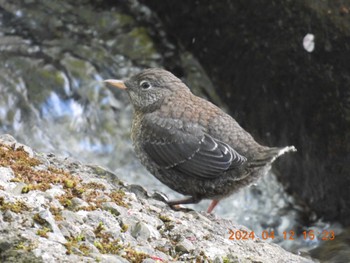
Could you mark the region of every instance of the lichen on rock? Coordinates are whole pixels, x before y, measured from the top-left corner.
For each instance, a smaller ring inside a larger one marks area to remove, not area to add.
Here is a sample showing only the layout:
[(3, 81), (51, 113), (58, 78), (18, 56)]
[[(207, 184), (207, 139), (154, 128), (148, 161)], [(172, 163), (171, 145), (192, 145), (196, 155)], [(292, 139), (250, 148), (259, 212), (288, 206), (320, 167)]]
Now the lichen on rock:
[[(230, 262), (234, 261), (255, 262), (307, 262), (308, 260), (292, 254), (275, 245), (271, 245), (257, 238), (253, 240), (229, 240), (229, 229), (242, 228), (230, 221), (221, 219), (209, 214), (192, 211), (174, 211), (163, 202), (152, 198), (146, 190), (131, 192), (138, 187), (128, 187), (111, 172), (92, 165), (85, 165), (68, 158), (60, 158), (50, 154), (38, 154), (28, 147), (17, 143), (15, 139), (8, 135), (0, 135), (0, 142), (0, 217), (0, 257), (7, 262), (16, 262), (26, 259), (30, 262), (167, 262), (175, 261), (186, 262)], [(18, 185), (23, 190), (18, 192)]]

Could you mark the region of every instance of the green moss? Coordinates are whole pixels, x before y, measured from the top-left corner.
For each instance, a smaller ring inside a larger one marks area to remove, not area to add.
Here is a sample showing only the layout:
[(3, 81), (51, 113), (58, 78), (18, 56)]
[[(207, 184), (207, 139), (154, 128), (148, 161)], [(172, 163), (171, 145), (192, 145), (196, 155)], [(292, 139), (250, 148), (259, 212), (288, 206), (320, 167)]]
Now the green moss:
[(80, 242), (85, 241), (85, 236), (83, 235), (77, 235), (79, 236), (68, 238), (66, 239), (68, 240), (64, 245), (67, 250), (66, 253), (67, 254), (69, 255), (73, 253), (73, 248), (79, 249), (84, 255), (88, 255), (90, 251), (90, 250), (87, 246), (83, 244), (79, 244)]
[(35, 222), (41, 225), (46, 225), (48, 224), (46, 220), (42, 218), (41, 217), (39, 214), (40, 213), (36, 213), (35, 215), (34, 213), (33, 219)]
[(29, 185), (24, 186), (21, 191), (21, 193), (24, 193), (22, 194), (27, 193), (30, 191), (34, 188), (31, 184), (27, 184)]
[[(29, 157), (27, 153), (21, 148), (15, 150), (8, 146), (4, 145), (0, 145), (0, 166), (9, 167), (13, 170), (15, 177), (12, 181), (17, 182), (22, 182), (26, 184), (22, 189), (23, 194), (27, 193), (32, 190), (36, 190), (45, 191), (51, 188), (52, 184), (61, 184), (65, 193), (56, 198), (65, 208), (72, 209), (72, 199), (76, 197), (80, 198), (89, 203), (89, 207), (79, 208), (80, 209), (92, 210), (101, 208), (103, 203), (109, 201), (108, 197), (119, 206), (128, 207), (128, 205), (125, 201), (125, 192), (122, 190), (115, 190), (109, 193), (103, 193), (107, 198), (101, 198), (101, 192), (107, 188), (102, 184), (92, 182), (85, 184), (82, 180), (66, 171), (51, 166), (46, 170), (37, 170), (34, 168), (42, 163), (39, 160)], [(127, 259), (132, 262), (142, 262), (142, 260), (149, 257), (149, 255), (137, 251), (129, 247), (122, 245), (119, 239), (115, 238), (105, 231), (105, 226), (100, 222), (94, 231), (96, 239), (94, 242), (95, 247), (102, 253), (117, 254)], [(68, 254), (74, 253), (75, 250), (87, 255), (90, 253), (90, 248), (83, 243), (81, 243), (85, 238), (81, 236), (67, 239), (65, 246)], [(25, 203), (21, 201), (17, 201), (13, 203), (5, 202), (4, 197), (0, 197), (0, 211), (10, 210), (16, 213), (20, 213), (29, 209)], [(35, 214), (32, 219), (42, 226), (35, 234), (47, 238), (48, 234), (51, 230), (46, 221), (39, 214)], [(61, 209), (51, 206), (50, 209), (56, 220), (62, 220)], [(127, 225), (121, 224), (121, 231), (125, 233), (128, 229)], [(25, 249), (30, 247), (23, 244), (19, 244), (17, 249)], [(169, 220), (165, 217), (161, 217), (166, 221)]]
[(129, 226), (123, 223), (121, 225), (121, 232), (124, 233), (128, 230)]
[[(145, 259), (150, 257), (149, 255), (141, 252), (138, 252), (132, 248), (128, 246), (123, 245), (119, 239), (114, 238), (110, 233), (106, 233), (104, 223), (100, 222), (93, 231), (95, 235), (94, 246), (98, 249), (100, 253), (105, 254), (114, 254), (119, 255), (125, 258), (130, 262), (141, 263)], [(66, 254), (72, 254), (76, 249), (85, 255), (89, 255), (90, 251), (89, 247), (84, 244), (79, 243), (85, 240), (84, 236), (81, 235), (73, 238), (69, 238), (67, 243), (64, 244), (67, 250)]]
[(125, 55), (132, 59), (136, 59), (141, 61), (145, 61), (153, 58), (157, 54), (155, 46), (153, 41), (149, 34), (147, 29), (144, 27), (134, 27), (131, 31), (124, 35), (118, 36), (117, 48), (123, 51)]
[[(99, 253), (106, 254), (119, 254), (119, 253), (123, 247), (118, 239), (117, 239), (106, 242), (101, 242), (95, 241), (94, 245), (101, 252)], [(95, 244), (96, 242), (96, 246)]]
[(105, 228), (102, 222), (101, 221), (94, 231), (96, 238), (94, 242), (94, 246), (101, 252), (99, 253), (108, 254), (118, 254), (122, 248), (122, 245), (118, 243), (120, 243), (119, 239), (115, 239), (108, 233), (104, 233)]
[(28, 211), (30, 210), (28, 206), (22, 201), (17, 201), (13, 203), (6, 202), (4, 201), (4, 197), (0, 197), (0, 209), (1, 211), (5, 211), (9, 210), (15, 213), (20, 213), (24, 211)]
[(57, 198), (58, 200), (61, 204), (63, 206), (66, 208), (68, 208), (72, 207), (72, 201), (71, 201), (73, 197), (71, 196), (62, 195)]
[(37, 230), (36, 234), (42, 237), (48, 238), (48, 232), (52, 232), (52, 231), (51, 229), (47, 227), (43, 227), (43, 228)]
[(173, 221), (168, 217), (169, 216), (159, 214), (159, 216), (158, 216), (160, 220), (161, 220), (165, 223)]
[[(0, 166), (5, 167), (10, 167), (13, 171), (16, 177), (11, 181), (16, 182), (22, 182), (26, 184), (22, 189), (23, 194), (33, 190), (45, 191), (51, 188), (52, 184), (62, 184), (65, 193), (57, 198), (62, 205), (68, 209), (72, 208), (72, 199), (75, 197), (82, 198), (89, 203), (89, 207), (83, 207), (78, 209), (91, 210), (89, 211), (101, 208), (103, 202), (107, 202), (107, 199), (100, 199), (101, 191), (107, 190), (103, 184), (93, 182), (89, 183), (82, 183), (81, 179), (73, 175), (66, 171), (51, 166), (46, 170), (37, 170), (33, 168), (41, 164), (39, 160), (29, 157), (28, 153), (24, 151), (24, 149), (20, 147), (16, 150), (6, 145), (0, 144)], [(124, 201), (125, 192), (118, 190), (105, 195), (112, 199), (112, 201), (121, 206), (128, 207), (128, 206)], [(11, 211), (18, 211), (25, 208), (19, 203), (11, 205), (7, 204), (1, 208), (4, 209), (11, 209)]]
[(84, 244), (80, 244), (82, 245), (78, 245), (80, 246), (78, 247), (81, 252), (86, 256), (89, 255), (90, 252), (90, 248), (86, 245)]
[(25, 242), (23, 241), (19, 243), (15, 246), (15, 250), (23, 250), (27, 252), (29, 252), (36, 248), (37, 248), (38, 245), (32, 242)]
[(102, 222), (100, 222), (96, 228), (95, 227), (94, 233), (96, 236), (97, 237), (101, 237), (101, 234), (104, 229), (105, 231), (105, 228)]
[(49, 166), (47, 170), (39, 170), (33, 169), (37, 166), (41, 164), (41, 163), (38, 159), (30, 157), (27, 152), (24, 151), (23, 147), (21, 147), (14, 149), (6, 145), (0, 144), (0, 166), (5, 167), (10, 167), (14, 173), (15, 177), (10, 181), (15, 182), (22, 182), (26, 184), (22, 189), (22, 193), (27, 193), (32, 190), (36, 190), (45, 191), (51, 188), (51, 184), (63, 184), (68, 194), (67, 188), (72, 191), (76, 191), (75, 187), (79, 184), (80, 180), (66, 171)]
[(100, 241), (95, 240), (94, 242), (94, 246), (100, 251), (104, 250), (103, 249), (103, 247), (102, 243), (98, 242)]
[(151, 38), (148, 33), (147, 29), (143, 27), (135, 27), (129, 34), (138, 42), (139, 46), (141, 46), (148, 49), (148, 52), (153, 53), (155, 52), (154, 45), (153, 47), (153, 42)]
[(72, 180), (66, 179), (64, 181), (64, 186), (67, 188), (72, 188), (76, 186), (76, 182)]

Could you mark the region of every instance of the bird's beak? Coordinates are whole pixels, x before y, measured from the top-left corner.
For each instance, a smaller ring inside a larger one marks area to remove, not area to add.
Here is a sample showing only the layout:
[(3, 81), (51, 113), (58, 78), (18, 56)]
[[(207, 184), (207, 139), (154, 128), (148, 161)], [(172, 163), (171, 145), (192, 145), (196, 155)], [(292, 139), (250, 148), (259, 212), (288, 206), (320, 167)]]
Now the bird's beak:
[(116, 87), (120, 89), (124, 89), (123, 90), (127, 89), (127, 87), (125, 85), (124, 81), (120, 80), (110, 79), (106, 79), (108, 80), (104, 80), (104, 82), (111, 85), (112, 86)]

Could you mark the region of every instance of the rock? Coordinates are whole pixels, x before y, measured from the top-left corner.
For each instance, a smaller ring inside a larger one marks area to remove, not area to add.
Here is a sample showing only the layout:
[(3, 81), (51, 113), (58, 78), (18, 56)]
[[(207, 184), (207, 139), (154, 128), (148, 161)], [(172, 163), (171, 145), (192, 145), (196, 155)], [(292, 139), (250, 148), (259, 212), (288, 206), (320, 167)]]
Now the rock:
[(0, 167), (0, 186), (4, 188), (5, 190), (9, 190), (13, 188), (11, 187), (16, 187), (16, 185), (10, 183), (11, 179), (15, 178), (14, 177), (14, 174), (12, 169), (8, 167)]
[(108, 211), (113, 214), (117, 216), (121, 215), (120, 214), (119, 209), (121, 208), (114, 203), (112, 202), (105, 202), (102, 207), (103, 207), (104, 210)]
[(10, 146), (15, 144), (16, 143), (16, 139), (12, 136), (9, 134), (1, 134), (0, 137), (0, 142), (3, 144), (8, 145)]
[(188, 253), (194, 250), (194, 247), (190, 241), (186, 239), (184, 239), (178, 243), (175, 248), (176, 251), (184, 253)]
[[(233, 222), (214, 217), (205, 213), (177, 211), (172, 210), (161, 202), (150, 197), (145, 189), (144, 195), (138, 197), (122, 184), (112, 184), (108, 178), (100, 178), (94, 171), (83, 164), (59, 158), (51, 154), (42, 156), (51, 165), (47, 168), (50, 172), (44, 176), (53, 176), (54, 188), (60, 187), (64, 193), (48, 194), (40, 189), (26, 193), (12, 193), (0, 189), (0, 257), (7, 262), (53, 262), (58, 259), (62, 262), (121, 262), (165, 262), (177, 260), (188, 262), (195, 260), (202, 262), (228, 262), (234, 260), (241, 262), (311, 262), (313, 261), (292, 254), (275, 245), (270, 244), (259, 239), (234, 242), (228, 238), (228, 228), (239, 228)], [(45, 171), (43, 167), (39, 170), (33, 169), (30, 184), (35, 185)], [(77, 202), (72, 199), (78, 199), (89, 206), (65, 206), (64, 204)], [(13, 172), (14, 179), (21, 179)], [(104, 198), (94, 198), (96, 194)], [(67, 180), (73, 183), (67, 186)], [(21, 160), (13, 159), (13, 163)], [(2, 169), (5, 173), (10, 171)], [(7, 180), (2, 181), (6, 184)]]
[(93, 257), (98, 261), (102, 263), (129, 263), (129, 261), (119, 256), (113, 255), (103, 255), (99, 254), (95, 253), (97, 254), (92, 254)]
[(135, 239), (144, 240), (144, 241), (149, 239), (151, 236), (151, 232), (147, 224), (146, 224), (142, 222), (138, 222), (132, 226), (131, 229), (131, 234)]

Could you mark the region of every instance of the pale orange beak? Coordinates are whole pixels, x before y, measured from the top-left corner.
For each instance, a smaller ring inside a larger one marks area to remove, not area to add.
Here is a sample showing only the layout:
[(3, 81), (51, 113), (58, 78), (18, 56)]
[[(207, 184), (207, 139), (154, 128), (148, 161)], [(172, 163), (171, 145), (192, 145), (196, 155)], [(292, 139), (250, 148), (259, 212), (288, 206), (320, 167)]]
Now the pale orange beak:
[(106, 79), (108, 80), (104, 80), (105, 83), (110, 84), (110, 85), (120, 89), (124, 89), (123, 90), (127, 89), (127, 87), (125, 85), (124, 81), (120, 80), (110, 79)]

